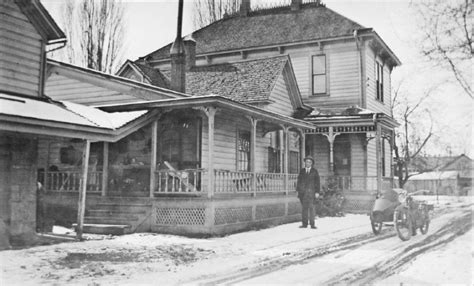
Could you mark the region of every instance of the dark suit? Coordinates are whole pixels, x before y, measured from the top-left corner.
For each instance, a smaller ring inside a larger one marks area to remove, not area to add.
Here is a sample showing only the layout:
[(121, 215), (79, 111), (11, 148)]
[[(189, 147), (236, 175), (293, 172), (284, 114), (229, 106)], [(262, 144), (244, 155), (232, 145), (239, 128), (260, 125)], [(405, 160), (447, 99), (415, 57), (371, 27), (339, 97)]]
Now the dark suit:
[(315, 210), (314, 202), (315, 194), (320, 192), (320, 178), (318, 172), (315, 168), (311, 167), (308, 175), (306, 172), (306, 168), (302, 168), (298, 176), (297, 181), (297, 185), (296, 189), (298, 194), (298, 198), (299, 198), (302, 205), (302, 225), (307, 227), (308, 223), (308, 219), (311, 226), (314, 226)]

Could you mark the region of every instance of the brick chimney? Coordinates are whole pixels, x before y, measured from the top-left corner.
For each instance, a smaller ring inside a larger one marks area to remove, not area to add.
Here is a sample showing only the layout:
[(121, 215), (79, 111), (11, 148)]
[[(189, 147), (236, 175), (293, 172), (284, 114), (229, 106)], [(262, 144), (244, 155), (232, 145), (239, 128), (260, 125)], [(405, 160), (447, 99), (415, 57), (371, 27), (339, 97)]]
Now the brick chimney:
[(248, 16), (248, 13), (249, 15), (251, 9), (250, 8), (250, 0), (243, 0), (241, 1), (240, 10), (240, 15), (243, 16)]
[(291, 0), (291, 9), (292, 11), (296, 11), (300, 9), (302, 4), (302, 0)]
[(195, 66), (196, 62), (196, 42), (192, 35), (189, 35), (184, 38), (185, 58), (185, 63), (186, 71), (189, 71), (191, 68)]
[(185, 47), (182, 38), (181, 33), (182, 27), (183, 5), (183, 0), (179, 0), (178, 12), (177, 35), (175, 40), (170, 50), (171, 66), (171, 89), (180, 92), (185, 92), (185, 59), (186, 61), (185, 52)]

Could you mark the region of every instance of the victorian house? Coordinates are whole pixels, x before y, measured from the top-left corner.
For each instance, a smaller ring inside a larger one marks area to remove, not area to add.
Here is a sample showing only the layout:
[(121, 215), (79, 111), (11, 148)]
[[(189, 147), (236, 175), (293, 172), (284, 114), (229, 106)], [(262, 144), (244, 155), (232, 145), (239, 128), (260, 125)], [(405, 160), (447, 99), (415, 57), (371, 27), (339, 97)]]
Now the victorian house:
[[(228, 81), (241, 76), (249, 71), (250, 67), (262, 65), (280, 59), (286, 59), (288, 72), (281, 77), (286, 81), (295, 78), (297, 84), (287, 85), (288, 92), (299, 95), (303, 104), (296, 109), (271, 109), (279, 114), (295, 116), (313, 125), (301, 134), (305, 152), (316, 159), (316, 165), (324, 181), (331, 177), (338, 189), (344, 191), (346, 198), (346, 210), (359, 211), (369, 209), (373, 194), (385, 188), (391, 188), (393, 183), (392, 152), (394, 129), (398, 124), (392, 116), (391, 97), (391, 71), (402, 63), (374, 30), (363, 26), (331, 10), (319, 1), (292, 0), (290, 5), (252, 11), (250, 0), (242, 0), (239, 13), (227, 16), (183, 38), (185, 81), (184, 85), (186, 92), (198, 96), (206, 91), (268, 110), (278, 99), (263, 98), (258, 86), (251, 87), (239, 78), (240, 84), (250, 88), (246, 90)], [(156, 85), (173, 88), (173, 74), (176, 66), (171, 43), (135, 61), (127, 61), (120, 71), (120, 75)], [(268, 155), (263, 158), (255, 158), (266, 172), (285, 172), (278, 164), (278, 156), (274, 156), (280, 148), (277, 141), (269, 150)], [(301, 164), (291, 152), (289, 172), (294, 173)], [(285, 87), (281, 85), (274, 87), (281, 90)], [(231, 123), (228, 128), (238, 128)], [(236, 164), (235, 171), (240, 170)]]
[[(10, 167), (18, 161), (37, 174), (45, 219), (67, 224), (77, 220), (79, 231), (118, 233), (146, 231), (196, 235), (223, 234), (263, 225), (299, 220), (301, 208), (295, 193), (296, 178), (304, 156), (309, 154), (316, 158), (316, 165), (323, 179), (323, 189), (336, 188), (346, 196), (346, 211), (365, 212), (370, 208), (375, 193), (392, 186), (391, 146), (396, 123), (392, 117), (390, 103), (390, 72), (401, 62), (372, 29), (365, 28), (327, 8), (317, 0), (307, 3), (295, 0), (287, 6), (251, 11), (249, 0), (243, 0), (240, 11), (184, 37), (179, 28), (175, 42), (133, 61), (126, 61), (116, 76), (46, 59), (44, 40), (52, 32), (51, 44), (60, 44), (66, 39), (38, 0), (18, 1), (0, 5), (8, 19), (2, 17), (2, 26), (10, 27), (12, 37), (23, 38), (27, 43), (21, 47), (9, 47), (19, 40), (7, 38), (8, 61), (26, 66), (23, 70), (11, 69), (2, 74), (8, 77), (2, 84), (0, 130), (6, 134), (1, 150), (9, 158), (1, 177), (6, 183), (0, 192), (6, 201), (15, 202), (19, 188), (10, 175), (19, 169)], [(36, 77), (28, 74), (31, 55), (38, 59)], [(36, 198), (36, 186), (32, 180), (24, 190)], [(12, 225), (13, 211), (2, 215), (3, 220)], [(30, 39), (36, 37), (38, 49), (30, 49)], [(28, 154), (27, 147), (35, 154), (27, 158), (13, 157)], [(24, 50), (32, 54), (19, 56), (14, 53)], [(19, 108), (23, 106), (41, 106), (42, 109)], [(10, 91), (11, 79), (19, 81)], [(19, 26), (9, 22), (23, 20)], [(29, 78), (34, 84), (23, 84)], [(22, 144), (13, 144), (20, 137)]]

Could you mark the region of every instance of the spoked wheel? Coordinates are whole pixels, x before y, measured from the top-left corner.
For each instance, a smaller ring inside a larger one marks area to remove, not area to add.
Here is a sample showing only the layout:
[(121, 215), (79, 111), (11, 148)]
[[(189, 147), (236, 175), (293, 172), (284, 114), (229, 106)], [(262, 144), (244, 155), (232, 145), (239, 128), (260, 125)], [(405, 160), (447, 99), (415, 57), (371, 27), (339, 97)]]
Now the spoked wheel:
[(430, 221), (429, 216), (429, 214), (427, 210), (424, 210), (423, 213), (423, 224), (419, 227), (422, 234), (426, 234), (428, 230)]
[(376, 235), (380, 234), (382, 228), (382, 224), (384, 224), (375, 216), (371, 216), (371, 226), (374, 234)]
[(410, 239), (412, 234), (412, 222), (407, 211), (403, 210), (396, 210), (394, 213), (394, 222), (395, 228), (399, 237), (402, 241), (405, 241)]

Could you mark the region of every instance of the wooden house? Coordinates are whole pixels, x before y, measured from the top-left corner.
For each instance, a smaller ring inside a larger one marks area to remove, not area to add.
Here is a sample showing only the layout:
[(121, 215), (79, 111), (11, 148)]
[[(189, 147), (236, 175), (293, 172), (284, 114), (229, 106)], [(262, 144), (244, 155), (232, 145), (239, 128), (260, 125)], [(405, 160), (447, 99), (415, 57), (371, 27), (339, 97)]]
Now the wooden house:
[[(294, 0), (290, 6), (251, 11), (249, 1), (243, 0), (240, 14), (230, 16), (197, 31), (183, 40), (179, 33), (174, 44), (160, 49), (136, 61), (127, 61), (116, 76), (44, 59), (42, 88), (50, 100), (82, 121), (51, 136), (39, 136), (35, 144), (37, 177), (45, 192), (41, 197), (48, 209), (47, 217), (68, 222), (78, 220), (80, 230), (116, 233), (148, 231), (182, 234), (223, 234), (259, 225), (280, 223), (299, 220), (300, 206), (295, 193), (296, 175), (306, 154), (314, 155), (326, 188), (326, 178), (334, 178), (347, 199), (346, 209), (359, 212), (368, 211), (374, 193), (391, 186), (392, 178), (390, 155), (395, 123), (390, 112), (390, 71), (401, 63), (376, 33), (328, 9), (318, 2), (304, 3)], [(35, 121), (40, 119), (41, 114), (34, 114)]]
[[(183, 39), (183, 48), (185, 52), (186, 92), (195, 95), (210, 87), (216, 94), (227, 96), (226, 91), (217, 89), (219, 82), (207, 82), (196, 88), (197, 73), (206, 69), (258, 62), (281, 56), (287, 56), (297, 84), (291, 88), (298, 89), (304, 106), (314, 109), (310, 114), (301, 108), (295, 115), (314, 125), (304, 132), (306, 152), (316, 158), (316, 166), (325, 181), (329, 177), (336, 179), (338, 189), (344, 191), (346, 198), (346, 210), (364, 212), (369, 209), (374, 193), (393, 186), (392, 153), (394, 129), (398, 124), (393, 117), (391, 103), (391, 71), (402, 63), (372, 28), (367, 28), (331, 10), (319, 1), (292, 0), (290, 5), (253, 11), (250, 7), (250, 0), (243, 0), (239, 11), (194, 32)], [(172, 43), (134, 61), (127, 61), (120, 71), (120, 75), (150, 83), (170, 87), (173, 62)], [(246, 96), (245, 102), (268, 108), (258, 94), (250, 92)], [(279, 113), (289, 115), (290, 110), (273, 110)]]
[(421, 157), (412, 162), (412, 167), (417, 169), (413, 170), (417, 173), (410, 176), (404, 187), (409, 191), (413, 192), (423, 190), (430, 194), (447, 195), (472, 195), (473, 165), (472, 159), (463, 154), (455, 157), (451, 156), (439, 156)]

